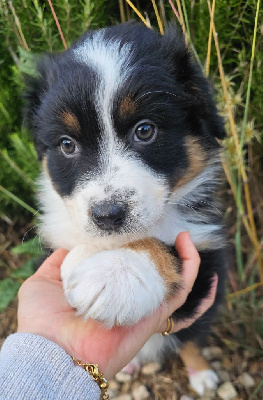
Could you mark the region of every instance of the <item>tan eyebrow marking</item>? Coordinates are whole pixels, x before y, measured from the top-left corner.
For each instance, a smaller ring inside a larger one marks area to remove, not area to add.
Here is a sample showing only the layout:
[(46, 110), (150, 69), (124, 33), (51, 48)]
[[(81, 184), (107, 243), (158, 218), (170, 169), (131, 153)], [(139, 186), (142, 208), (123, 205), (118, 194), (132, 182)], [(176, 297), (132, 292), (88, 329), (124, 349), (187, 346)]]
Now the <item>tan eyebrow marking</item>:
[(78, 120), (76, 116), (72, 113), (68, 111), (64, 111), (62, 114), (62, 119), (66, 126), (71, 130), (75, 132), (80, 132), (80, 125)]
[(121, 117), (122, 117), (128, 114), (132, 114), (135, 112), (136, 108), (136, 103), (128, 96), (121, 101), (119, 108), (119, 113)]

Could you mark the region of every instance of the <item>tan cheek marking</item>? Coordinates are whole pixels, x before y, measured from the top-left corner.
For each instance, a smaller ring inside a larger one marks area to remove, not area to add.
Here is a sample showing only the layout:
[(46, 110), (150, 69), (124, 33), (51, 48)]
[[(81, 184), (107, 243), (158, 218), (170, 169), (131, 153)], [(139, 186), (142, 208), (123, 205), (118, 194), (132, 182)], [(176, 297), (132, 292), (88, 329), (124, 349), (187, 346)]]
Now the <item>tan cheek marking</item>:
[(62, 119), (66, 126), (71, 130), (75, 132), (75, 133), (80, 132), (80, 125), (78, 120), (76, 116), (73, 114), (67, 111), (66, 111), (62, 113)]
[(48, 168), (47, 157), (45, 156), (42, 161), (42, 166), (44, 171), (46, 175), (49, 179), (52, 184), (53, 188), (58, 192), (57, 187), (51, 178), (49, 172)]
[(201, 352), (200, 348), (193, 342), (188, 341), (180, 350), (180, 356), (189, 373), (196, 371), (200, 371), (210, 369), (209, 365), (202, 355)]
[(168, 293), (172, 291), (174, 284), (180, 286), (182, 282), (181, 276), (178, 272), (180, 265), (180, 260), (176, 261), (175, 257), (168, 252), (166, 248), (161, 242), (154, 238), (148, 238), (132, 242), (122, 247), (131, 249), (137, 251), (141, 251), (146, 252), (155, 265), (158, 271), (162, 277), (168, 290)]
[(136, 105), (134, 101), (128, 96), (121, 101), (119, 109), (119, 113), (121, 117), (122, 117), (128, 114), (133, 114), (136, 110)]
[(48, 157), (44, 156), (42, 161), (42, 165), (43, 169), (48, 176), (49, 176), (47, 164), (47, 158)]
[(206, 153), (202, 146), (198, 143), (196, 139), (188, 137), (185, 143), (189, 166), (185, 174), (174, 187), (173, 191), (182, 186), (183, 186), (195, 178), (199, 174), (200, 174), (206, 166), (206, 162), (208, 158)]

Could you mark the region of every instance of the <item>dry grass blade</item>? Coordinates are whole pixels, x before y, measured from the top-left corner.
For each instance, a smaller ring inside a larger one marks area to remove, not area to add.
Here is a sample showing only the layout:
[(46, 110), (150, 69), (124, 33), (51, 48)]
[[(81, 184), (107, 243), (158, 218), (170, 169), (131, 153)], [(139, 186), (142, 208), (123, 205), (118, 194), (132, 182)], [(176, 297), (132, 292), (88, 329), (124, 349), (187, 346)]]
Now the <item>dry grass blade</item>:
[(21, 41), (23, 45), (22, 47), (27, 51), (30, 51), (29, 47), (27, 43), (24, 35), (22, 29), (19, 18), (18, 17), (15, 11), (15, 9), (11, 0), (9, 0), (8, 3), (8, 5), (13, 15), (15, 23), (21, 39)]
[(169, 0), (169, 2), (173, 11), (176, 16), (177, 19), (180, 23), (180, 17), (172, 1), (173, 0)]
[(126, 20), (124, 6), (123, 0), (119, 0), (119, 4), (120, 14), (121, 21), (123, 24)]
[(176, 0), (178, 12), (179, 14), (179, 21), (182, 27), (183, 32), (186, 38), (186, 42), (187, 40), (187, 32), (185, 23), (182, 10), (180, 0)]
[(150, 28), (149, 24), (145, 18), (144, 18), (140, 12), (134, 5), (130, 0), (126, 0), (126, 1), (129, 5), (135, 12), (146, 26)]
[[(245, 273), (246, 277), (248, 278), (257, 260), (257, 253), (254, 253), (254, 254), (251, 259), (246, 268)], [(259, 246), (259, 250), (262, 251), (263, 249), (263, 242), (262, 240)]]
[(152, 0), (153, 7), (154, 9), (158, 24), (160, 32), (163, 36), (164, 33), (164, 30), (161, 19), (159, 13), (158, 8), (157, 8), (155, 0)]
[(0, 191), (4, 193), (7, 196), (17, 203), (19, 204), (24, 208), (30, 212), (34, 215), (37, 213), (37, 210), (33, 209), (32, 207), (27, 204), (22, 200), (6, 189), (1, 185), (0, 186)]
[(51, 0), (48, 0), (49, 5), (51, 9), (52, 13), (53, 16), (59, 32), (63, 45), (66, 51), (67, 47), (67, 43), (66, 42), (61, 28), (56, 14)]
[(208, 42), (207, 56), (206, 61), (206, 74), (207, 78), (209, 76), (210, 66), (211, 49), (212, 39), (212, 32), (213, 30), (212, 21), (214, 21), (214, 17), (215, 7), (216, 0), (213, 0), (212, 7), (210, 23), (209, 35)]
[(254, 284), (247, 287), (238, 291), (231, 293), (226, 296), (228, 300), (236, 298), (236, 297), (244, 294), (263, 286), (263, 282), (259, 282), (259, 283)]

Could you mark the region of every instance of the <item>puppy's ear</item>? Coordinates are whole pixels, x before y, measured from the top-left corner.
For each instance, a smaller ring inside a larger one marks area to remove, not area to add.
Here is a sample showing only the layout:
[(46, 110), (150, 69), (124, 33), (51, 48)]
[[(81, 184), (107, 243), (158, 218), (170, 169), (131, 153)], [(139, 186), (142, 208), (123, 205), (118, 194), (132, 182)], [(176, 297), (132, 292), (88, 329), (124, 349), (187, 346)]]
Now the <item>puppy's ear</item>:
[(35, 145), (38, 155), (39, 159), (42, 159), (45, 148), (44, 144), (40, 142), (38, 135), (39, 115), (38, 115), (41, 104), (43, 101), (48, 90), (52, 85), (56, 78), (56, 56), (49, 54), (47, 54), (40, 58), (36, 60), (36, 70), (34, 75), (24, 75), (25, 87), (24, 95), (23, 96), (25, 101), (24, 112), (23, 111), (24, 117), (23, 122), (26, 127), (30, 130), (33, 135)]
[(223, 118), (219, 116), (213, 97), (212, 88), (209, 82), (205, 77), (200, 67), (186, 46), (184, 36), (180, 29), (175, 25), (171, 24), (166, 31), (162, 41), (162, 52), (169, 63), (172, 74), (173, 74), (177, 84), (186, 96), (186, 103), (189, 107), (189, 111), (199, 129), (201, 134), (212, 136), (222, 140), (226, 135), (225, 131)]

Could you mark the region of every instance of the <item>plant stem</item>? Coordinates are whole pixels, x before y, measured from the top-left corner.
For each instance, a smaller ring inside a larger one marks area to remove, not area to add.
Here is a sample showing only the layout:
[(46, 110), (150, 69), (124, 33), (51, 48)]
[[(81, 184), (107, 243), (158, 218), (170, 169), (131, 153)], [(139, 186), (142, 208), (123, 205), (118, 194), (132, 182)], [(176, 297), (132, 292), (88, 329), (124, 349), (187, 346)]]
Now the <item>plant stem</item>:
[(18, 17), (15, 11), (15, 9), (11, 0), (9, 0), (8, 3), (10, 9), (13, 15), (15, 22), (17, 28), (23, 44), (23, 48), (27, 51), (30, 51), (23, 33), (19, 18)]
[(133, 4), (130, 0), (126, 0), (126, 1), (129, 5), (135, 12), (146, 26), (149, 27), (150, 27), (147, 21), (142, 15), (139, 11)]
[(51, 0), (48, 0), (49, 5), (51, 9), (52, 14), (58, 29), (63, 45), (66, 51), (67, 47), (67, 44), (64, 37), (62, 30), (60, 25), (56, 14)]
[[(206, 74), (207, 78), (209, 76), (210, 66), (211, 51), (212, 37), (213, 25), (215, 9), (215, 4), (216, 0), (213, 0), (212, 7), (211, 17), (210, 22), (209, 36), (208, 41), (207, 55), (206, 60)], [(210, 0), (206, 0), (208, 1)]]
[(0, 191), (2, 191), (5, 195), (9, 197), (34, 215), (37, 213), (37, 210), (34, 209), (16, 196), (12, 193), (6, 189), (1, 185), (0, 186)]
[(161, 20), (158, 9), (156, 5), (156, 4), (155, 0), (152, 0), (152, 2), (155, 13), (159, 28), (160, 32), (163, 36), (164, 33), (164, 30)]
[(253, 70), (254, 61), (255, 53), (256, 38), (258, 25), (258, 20), (260, 4), (260, 0), (258, 0), (257, 3), (257, 8), (255, 17), (254, 28), (253, 38), (252, 47), (252, 52), (250, 62), (250, 66), (248, 84), (245, 107), (243, 123), (240, 143), (241, 149), (243, 148), (245, 139), (245, 134), (248, 116), (248, 111), (250, 99)]

